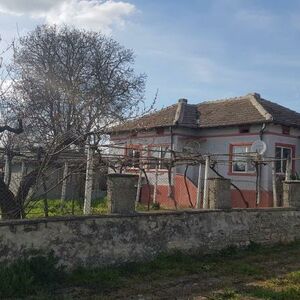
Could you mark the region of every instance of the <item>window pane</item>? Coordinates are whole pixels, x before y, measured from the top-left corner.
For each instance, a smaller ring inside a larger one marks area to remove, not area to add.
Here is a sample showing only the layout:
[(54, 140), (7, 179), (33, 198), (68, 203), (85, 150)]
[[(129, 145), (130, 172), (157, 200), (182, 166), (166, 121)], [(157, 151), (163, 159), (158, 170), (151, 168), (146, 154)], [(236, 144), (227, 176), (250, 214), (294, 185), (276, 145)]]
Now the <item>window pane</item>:
[[(246, 155), (246, 154), (248, 151), (248, 146), (234, 146), (233, 149), (233, 154), (234, 154), (238, 154), (237, 155), (234, 155), (233, 155), (232, 160), (233, 160), (232, 165), (232, 171), (235, 172), (244, 172), (253, 171), (253, 167), (250, 165), (249, 160), (249, 159)], [(238, 155), (239, 154), (241, 154), (242, 155)]]
[(161, 159), (162, 159), (160, 163), (160, 169), (166, 169), (167, 167), (167, 159), (170, 158), (169, 147), (167, 146), (163, 146), (165, 147), (161, 147)]
[(250, 160), (249, 158), (247, 165), (247, 171), (250, 172), (254, 172), (255, 170), (255, 166)]
[(279, 160), (277, 161), (276, 162), (276, 172), (279, 173), (285, 173), (286, 171), (286, 169), (287, 159), (292, 157), (292, 149), (290, 148), (280, 147), (276, 147), (275, 152), (275, 158)]
[(247, 163), (245, 162), (233, 162), (233, 171), (236, 172), (246, 172), (246, 167)]
[(139, 167), (140, 161), (140, 151), (136, 150), (134, 150), (134, 167), (137, 168)]
[(151, 169), (155, 169), (157, 164), (159, 163), (160, 153), (160, 147), (151, 147), (149, 150), (149, 168)]
[(283, 158), (288, 159), (286, 158), (291, 158), (291, 149), (287, 148), (283, 148)]

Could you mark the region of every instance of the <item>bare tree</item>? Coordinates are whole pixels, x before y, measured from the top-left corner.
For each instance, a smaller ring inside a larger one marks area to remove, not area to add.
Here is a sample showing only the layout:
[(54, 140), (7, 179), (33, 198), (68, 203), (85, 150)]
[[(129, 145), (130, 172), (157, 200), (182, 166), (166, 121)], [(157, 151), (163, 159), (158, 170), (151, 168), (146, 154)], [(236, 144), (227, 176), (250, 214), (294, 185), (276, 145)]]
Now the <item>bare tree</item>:
[(11, 67), (13, 78), (13, 91), (9, 100), (10, 107), (19, 117), (19, 129), (24, 130), (20, 143), (20, 147), (27, 147), (32, 150), (37, 148), (42, 149), (36, 159), (39, 163), (37, 168), (29, 173), (21, 180), (19, 188), (16, 194), (11, 193), (7, 185), (0, 180), (0, 196), (6, 187), (6, 196), (9, 200), (0, 197), (0, 207), (5, 216), (9, 218), (18, 218), (24, 216), (24, 204), (30, 190), (37, 184), (38, 180), (60, 153), (70, 145), (76, 145), (79, 149), (83, 149), (90, 136), (94, 137), (93, 142), (98, 143), (106, 128), (113, 123), (145, 112), (144, 98), (145, 74), (136, 75), (134, 71), (134, 56), (133, 51), (125, 48), (112, 39), (105, 36), (100, 33), (75, 29), (66, 26), (60, 27), (43, 25), (18, 40), (14, 45), (14, 57)]
[(136, 75), (133, 68), (134, 60), (133, 50), (126, 49), (117, 42), (99, 33), (67, 27), (45, 26), (38, 26), (35, 30), (19, 40), (19, 44), (15, 47), (14, 64), (14, 69), (17, 80), (15, 84), (15, 90), (22, 100), (15, 104), (29, 121), (26, 126), (27, 130), (34, 132), (33, 137), (46, 141), (50, 141), (59, 135), (69, 135), (83, 138), (82, 143), (86, 138), (86, 134), (92, 131), (100, 132), (113, 122), (118, 121), (140, 112), (143, 102), (145, 82), (145, 75)]

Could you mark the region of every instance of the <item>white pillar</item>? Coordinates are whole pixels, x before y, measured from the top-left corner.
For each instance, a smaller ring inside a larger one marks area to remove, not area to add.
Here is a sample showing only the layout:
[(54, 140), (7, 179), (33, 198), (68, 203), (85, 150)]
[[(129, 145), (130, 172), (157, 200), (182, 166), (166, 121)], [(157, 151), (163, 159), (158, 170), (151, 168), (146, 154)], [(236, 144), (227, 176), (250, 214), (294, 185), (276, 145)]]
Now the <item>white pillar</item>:
[(259, 205), (261, 201), (261, 187), (260, 189), (261, 183), (261, 169), (262, 167), (260, 161), (261, 163), (261, 157), (258, 153), (256, 159), (256, 170), (257, 174), (256, 187), (256, 205)]
[(26, 174), (26, 166), (24, 161), (22, 159), (21, 166), (21, 179), (20, 179), (21, 181)]
[(9, 180), (10, 167), (9, 166), (9, 156), (7, 155), (5, 155), (5, 161), (4, 176), (4, 183), (7, 184), (8, 184)]
[(63, 178), (61, 194), (61, 200), (62, 204), (66, 199), (67, 185), (68, 168), (68, 163), (66, 162), (64, 163)]
[(91, 198), (92, 194), (93, 174), (93, 151), (91, 147), (88, 148), (87, 157), (86, 177), (85, 186), (85, 190), (84, 207), (83, 212), (86, 216), (86, 214), (90, 214), (91, 210)]
[(291, 176), (291, 166), (292, 166), (291, 162), (291, 158), (288, 158), (286, 162), (286, 168), (285, 181), (286, 181), (290, 180)]
[(155, 173), (155, 181), (154, 188), (153, 203), (156, 203), (157, 201), (157, 194), (158, 178), (158, 163), (156, 164)]
[(196, 202), (196, 207), (197, 209), (201, 208), (201, 181), (202, 169), (202, 165), (200, 162), (199, 166), (198, 177), (197, 195)]
[(141, 190), (142, 182), (142, 174), (143, 176), (142, 165), (141, 167), (141, 171), (140, 169), (139, 175), (137, 187), (136, 202), (137, 203), (139, 202)]
[(209, 208), (208, 201), (208, 178), (210, 162), (210, 158), (211, 157), (207, 156), (205, 158), (205, 166), (204, 183), (203, 200), (203, 207), (204, 209), (208, 209)]
[(276, 161), (273, 161), (272, 164), (272, 181), (273, 197), (273, 207), (277, 207), (278, 206), (277, 197), (276, 179)]

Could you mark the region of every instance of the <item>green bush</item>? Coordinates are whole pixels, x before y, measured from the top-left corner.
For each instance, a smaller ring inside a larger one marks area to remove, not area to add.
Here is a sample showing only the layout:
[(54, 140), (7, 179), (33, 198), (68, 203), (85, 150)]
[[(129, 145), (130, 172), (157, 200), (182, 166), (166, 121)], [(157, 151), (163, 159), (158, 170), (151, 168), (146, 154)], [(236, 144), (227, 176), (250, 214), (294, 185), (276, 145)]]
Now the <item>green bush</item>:
[(6, 264), (4, 263), (0, 264), (0, 298), (13, 297), (24, 297), (27, 295), (32, 295), (37, 293), (42, 290), (49, 289), (58, 284), (63, 278), (65, 274), (63, 268), (58, 266), (58, 259), (51, 253), (45, 255), (41, 254), (35, 254), (33, 255), (27, 254), (10, 264)]

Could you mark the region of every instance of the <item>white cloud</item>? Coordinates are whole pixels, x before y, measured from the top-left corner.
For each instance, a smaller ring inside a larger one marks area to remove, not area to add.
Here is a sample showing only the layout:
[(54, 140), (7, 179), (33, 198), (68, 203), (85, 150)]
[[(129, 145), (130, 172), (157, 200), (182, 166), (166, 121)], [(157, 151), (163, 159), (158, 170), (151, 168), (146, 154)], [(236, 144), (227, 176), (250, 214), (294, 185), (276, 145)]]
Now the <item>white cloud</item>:
[(137, 10), (133, 4), (127, 2), (110, 0), (103, 1), (97, 0), (25, 0), (0, 0), (0, 12), (8, 14), (21, 15), (28, 15), (32, 18), (37, 18), (44, 19), (45, 23), (61, 25), (64, 24), (73, 25), (77, 27), (95, 30), (110, 33), (113, 28), (123, 28), (126, 22), (126, 18), (133, 14)]
[(0, 0), (0, 12), (5, 13), (17, 15), (32, 14), (36, 13), (45, 12), (53, 8), (58, 5), (63, 1), (60, 0)]

